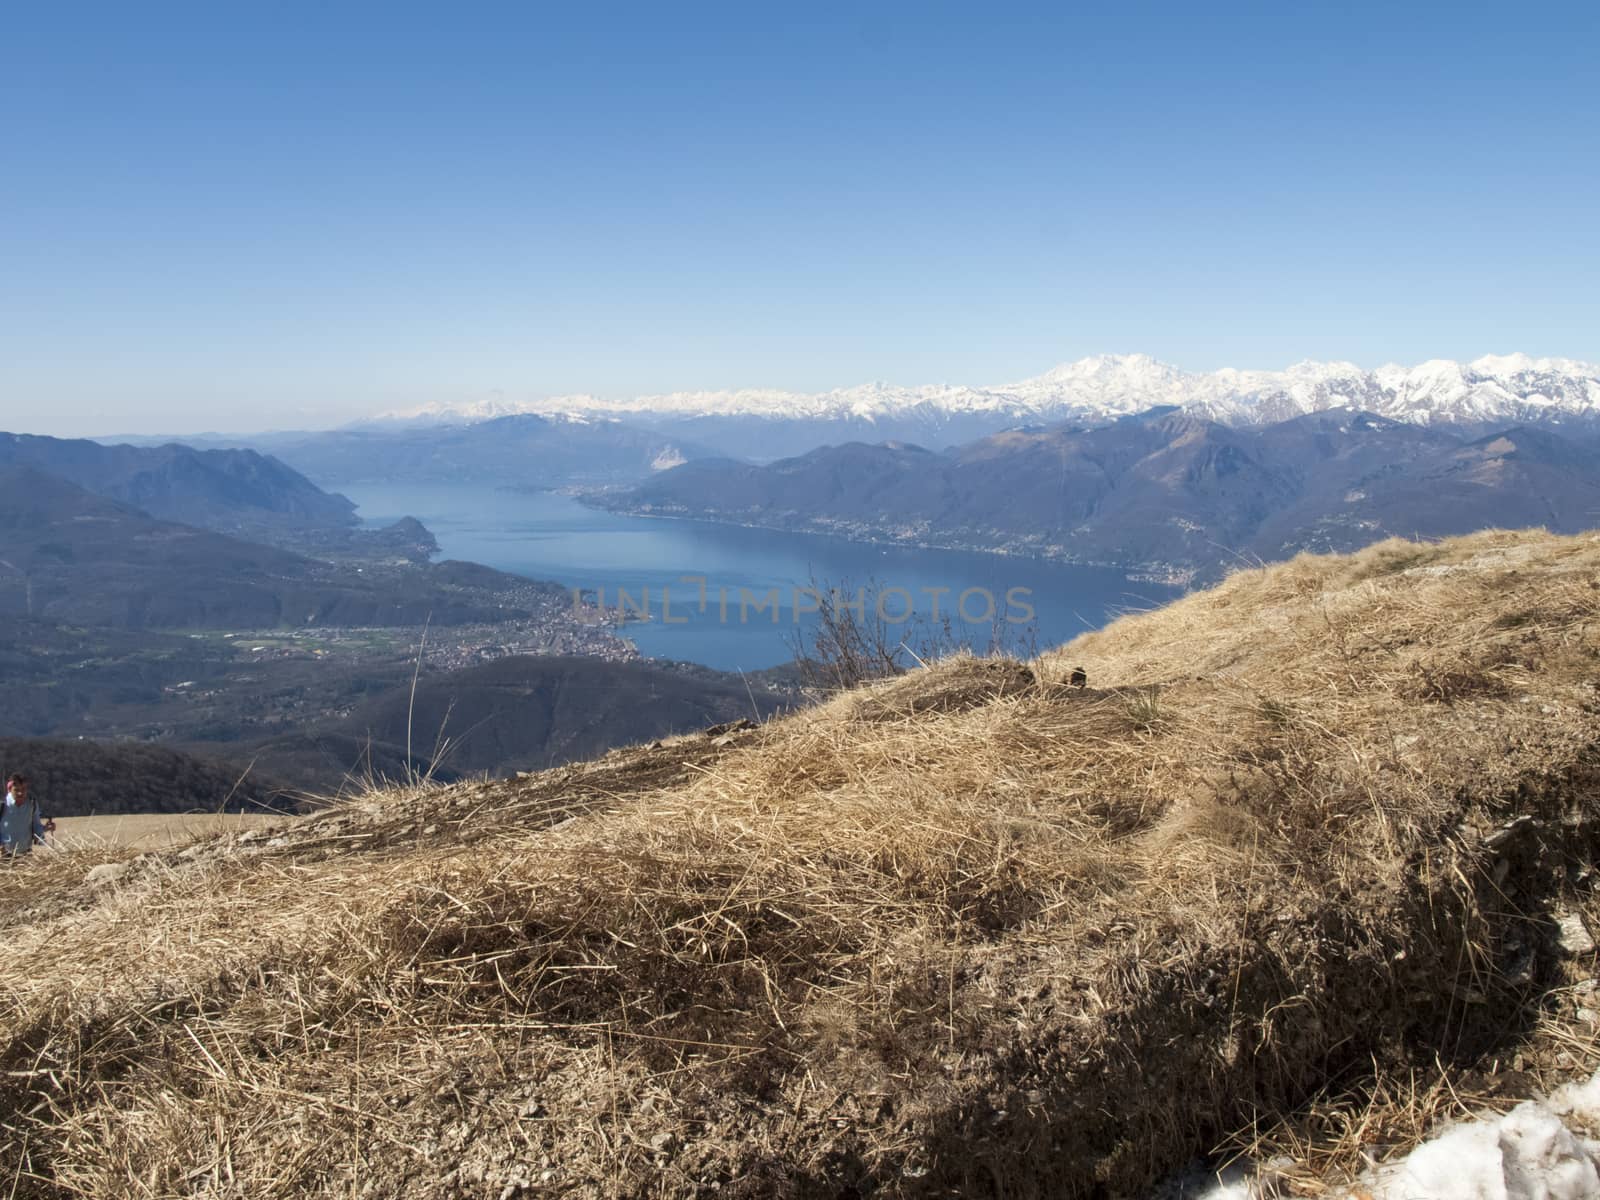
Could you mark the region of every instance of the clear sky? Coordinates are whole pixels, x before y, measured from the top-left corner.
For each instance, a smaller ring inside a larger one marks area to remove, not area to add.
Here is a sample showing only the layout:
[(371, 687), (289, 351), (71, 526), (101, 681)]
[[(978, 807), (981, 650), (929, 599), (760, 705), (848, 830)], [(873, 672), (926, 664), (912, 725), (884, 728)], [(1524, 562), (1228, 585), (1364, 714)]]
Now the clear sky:
[(1515, 350), (1600, 360), (1600, 6), (1383, 4), (934, 6), (239, 3), (79, 5), (12, 4), (0, 18), (0, 428), (73, 434), (319, 426), (430, 400), (757, 386), (813, 390), (868, 381), (992, 383), (1024, 377), (1088, 353), (1142, 351), (1191, 369), (1282, 366), (1302, 358), (1408, 362)]

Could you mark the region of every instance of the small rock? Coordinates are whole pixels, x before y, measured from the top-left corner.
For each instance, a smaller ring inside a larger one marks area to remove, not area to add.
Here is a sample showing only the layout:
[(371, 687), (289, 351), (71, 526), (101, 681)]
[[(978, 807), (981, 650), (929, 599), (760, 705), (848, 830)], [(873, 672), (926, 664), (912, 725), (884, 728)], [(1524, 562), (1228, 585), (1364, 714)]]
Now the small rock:
[(1596, 945), (1581, 916), (1575, 913), (1566, 913), (1557, 918), (1558, 944), (1567, 953), (1577, 955), (1594, 953)]
[(439, 827), (435, 824), (430, 824), (422, 829), (422, 836), (429, 837), (436, 835)]
[(671, 1149), (673, 1142), (673, 1135), (669, 1132), (663, 1132), (653, 1135), (649, 1140), (649, 1145), (652, 1151), (658, 1153), (665, 1153)]
[(1600, 1027), (1600, 1013), (1586, 1007), (1579, 1007), (1576, 1011), (1577, 1019), (1591, 1027)]

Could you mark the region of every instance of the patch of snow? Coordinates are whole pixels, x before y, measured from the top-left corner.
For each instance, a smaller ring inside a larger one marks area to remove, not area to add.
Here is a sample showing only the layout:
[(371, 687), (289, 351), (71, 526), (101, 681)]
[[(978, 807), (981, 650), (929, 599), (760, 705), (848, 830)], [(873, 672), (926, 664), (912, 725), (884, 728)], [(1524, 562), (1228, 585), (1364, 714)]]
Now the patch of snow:
[[(1369, 1168), (1351, 1186), (1326, 1192), (1330, 1200), (1600, 1200), (1600, 1143), (1591, 1135), (1600, 1129), (1600, 1074), (1584, 1082), (1562, 1086), (1542, 1101), (1526, 1101), (1505, 1115), (1490, 1115), (1449, 1126), (1398, 1161)], [(1183, 1192), (1197, 1200), (1270, 1200), (1282, 1194), (1267, 1171), (1254, 1178), (1241, 1178), (1236, 1170), (1203, 1190)]]
[(670, 446), (661, 450), (652, 461), (650, 465), (652, 471), (664, 471), (682, 465), (689, 460), (675, 447)]
[(1596, 944), (1580, 914), (1574, 913), (1565, 913), (1558, 918), (1558, 943), (1565, 952), (1574, 955), (1583, 955), (1593, 953), (1596, 948)]

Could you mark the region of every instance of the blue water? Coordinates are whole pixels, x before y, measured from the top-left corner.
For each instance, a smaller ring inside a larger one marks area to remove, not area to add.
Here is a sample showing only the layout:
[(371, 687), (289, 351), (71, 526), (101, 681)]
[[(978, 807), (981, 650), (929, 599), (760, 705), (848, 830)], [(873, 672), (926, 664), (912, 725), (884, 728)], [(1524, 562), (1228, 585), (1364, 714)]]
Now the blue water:
[[(381, 526), (408, 514), (422, 521), (437, 537), (443, 557), (479, 562), (495, 568), (596, 593), (608, 608), (618, 609), (623, 589), (630, 612), (646, 611), (651, 619), (630, 621), (624, 631), (645, 655), (691, 661), (726, 670), (767, 668), (793, 658), (795, 637), (809, 627), (804, 590), (815, 580), (850, 593), (874, 583), (891, 620), (913, 606), (925, 621), (899, 624), (905, 631), (926, 630), (936, 604), (942, 618), (964, 599), (966, 622), (956, 613), (955, 631), (982, 647), (990, 642), (989, 604), (1003, 632), (1044, 649), (1106, 622), (1123, 611), (1157, 606), (1179, 594), (1176, 588), (1129, 580), (1120, 572), (981, 553), (874, 545), (821, 536), (748, 529), (698, 522), (627, 517), (593, 510), (564, 495), (449, 485), (354, 485), (334, 487), (355, 502), (364, 521)], [(779, 590), (776, 608), (757, 607), (774, 587)], [(700, 585), (684, 577), (704, 577), (706, 605), (700, 611)]]

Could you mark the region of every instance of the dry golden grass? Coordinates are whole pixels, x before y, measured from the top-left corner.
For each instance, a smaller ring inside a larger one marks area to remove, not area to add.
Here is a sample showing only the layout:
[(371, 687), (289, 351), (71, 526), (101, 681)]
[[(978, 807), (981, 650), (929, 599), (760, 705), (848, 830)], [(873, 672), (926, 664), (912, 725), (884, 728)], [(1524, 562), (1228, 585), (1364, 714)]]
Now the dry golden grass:
[[(1493, 533), (1426, 547), (1391, 541), (1346, 559), (1296, 559), (1087, 636), (1024, 671), (959, 659), (750, 731), (684, 738), (521, 780), (377, 794), (266, 835), (233, 835), (140, 860), (115, 879), (84, 879), (111, 852), (53, 855), (0, 875), (0, 901), (16, 913), (0, 984), (1, 1141), (20, 1196), (978, 1195), (1130, 1196), (1200, 1152), (1288, 1147), (1317, 1176), (1353, 1165), (1378, 1137), (1400, 1142), (1464, 1087), (1493, 1092), (1497, 1061), (1592, 1066), (1593, 1048), (1572, 1023), (1572, 963), (1553, 948), (1554, 915), (1589, 906), (1600, 788), (1600, 539)], [(1059, 686), (1082, 663), (1094, 688)]]

